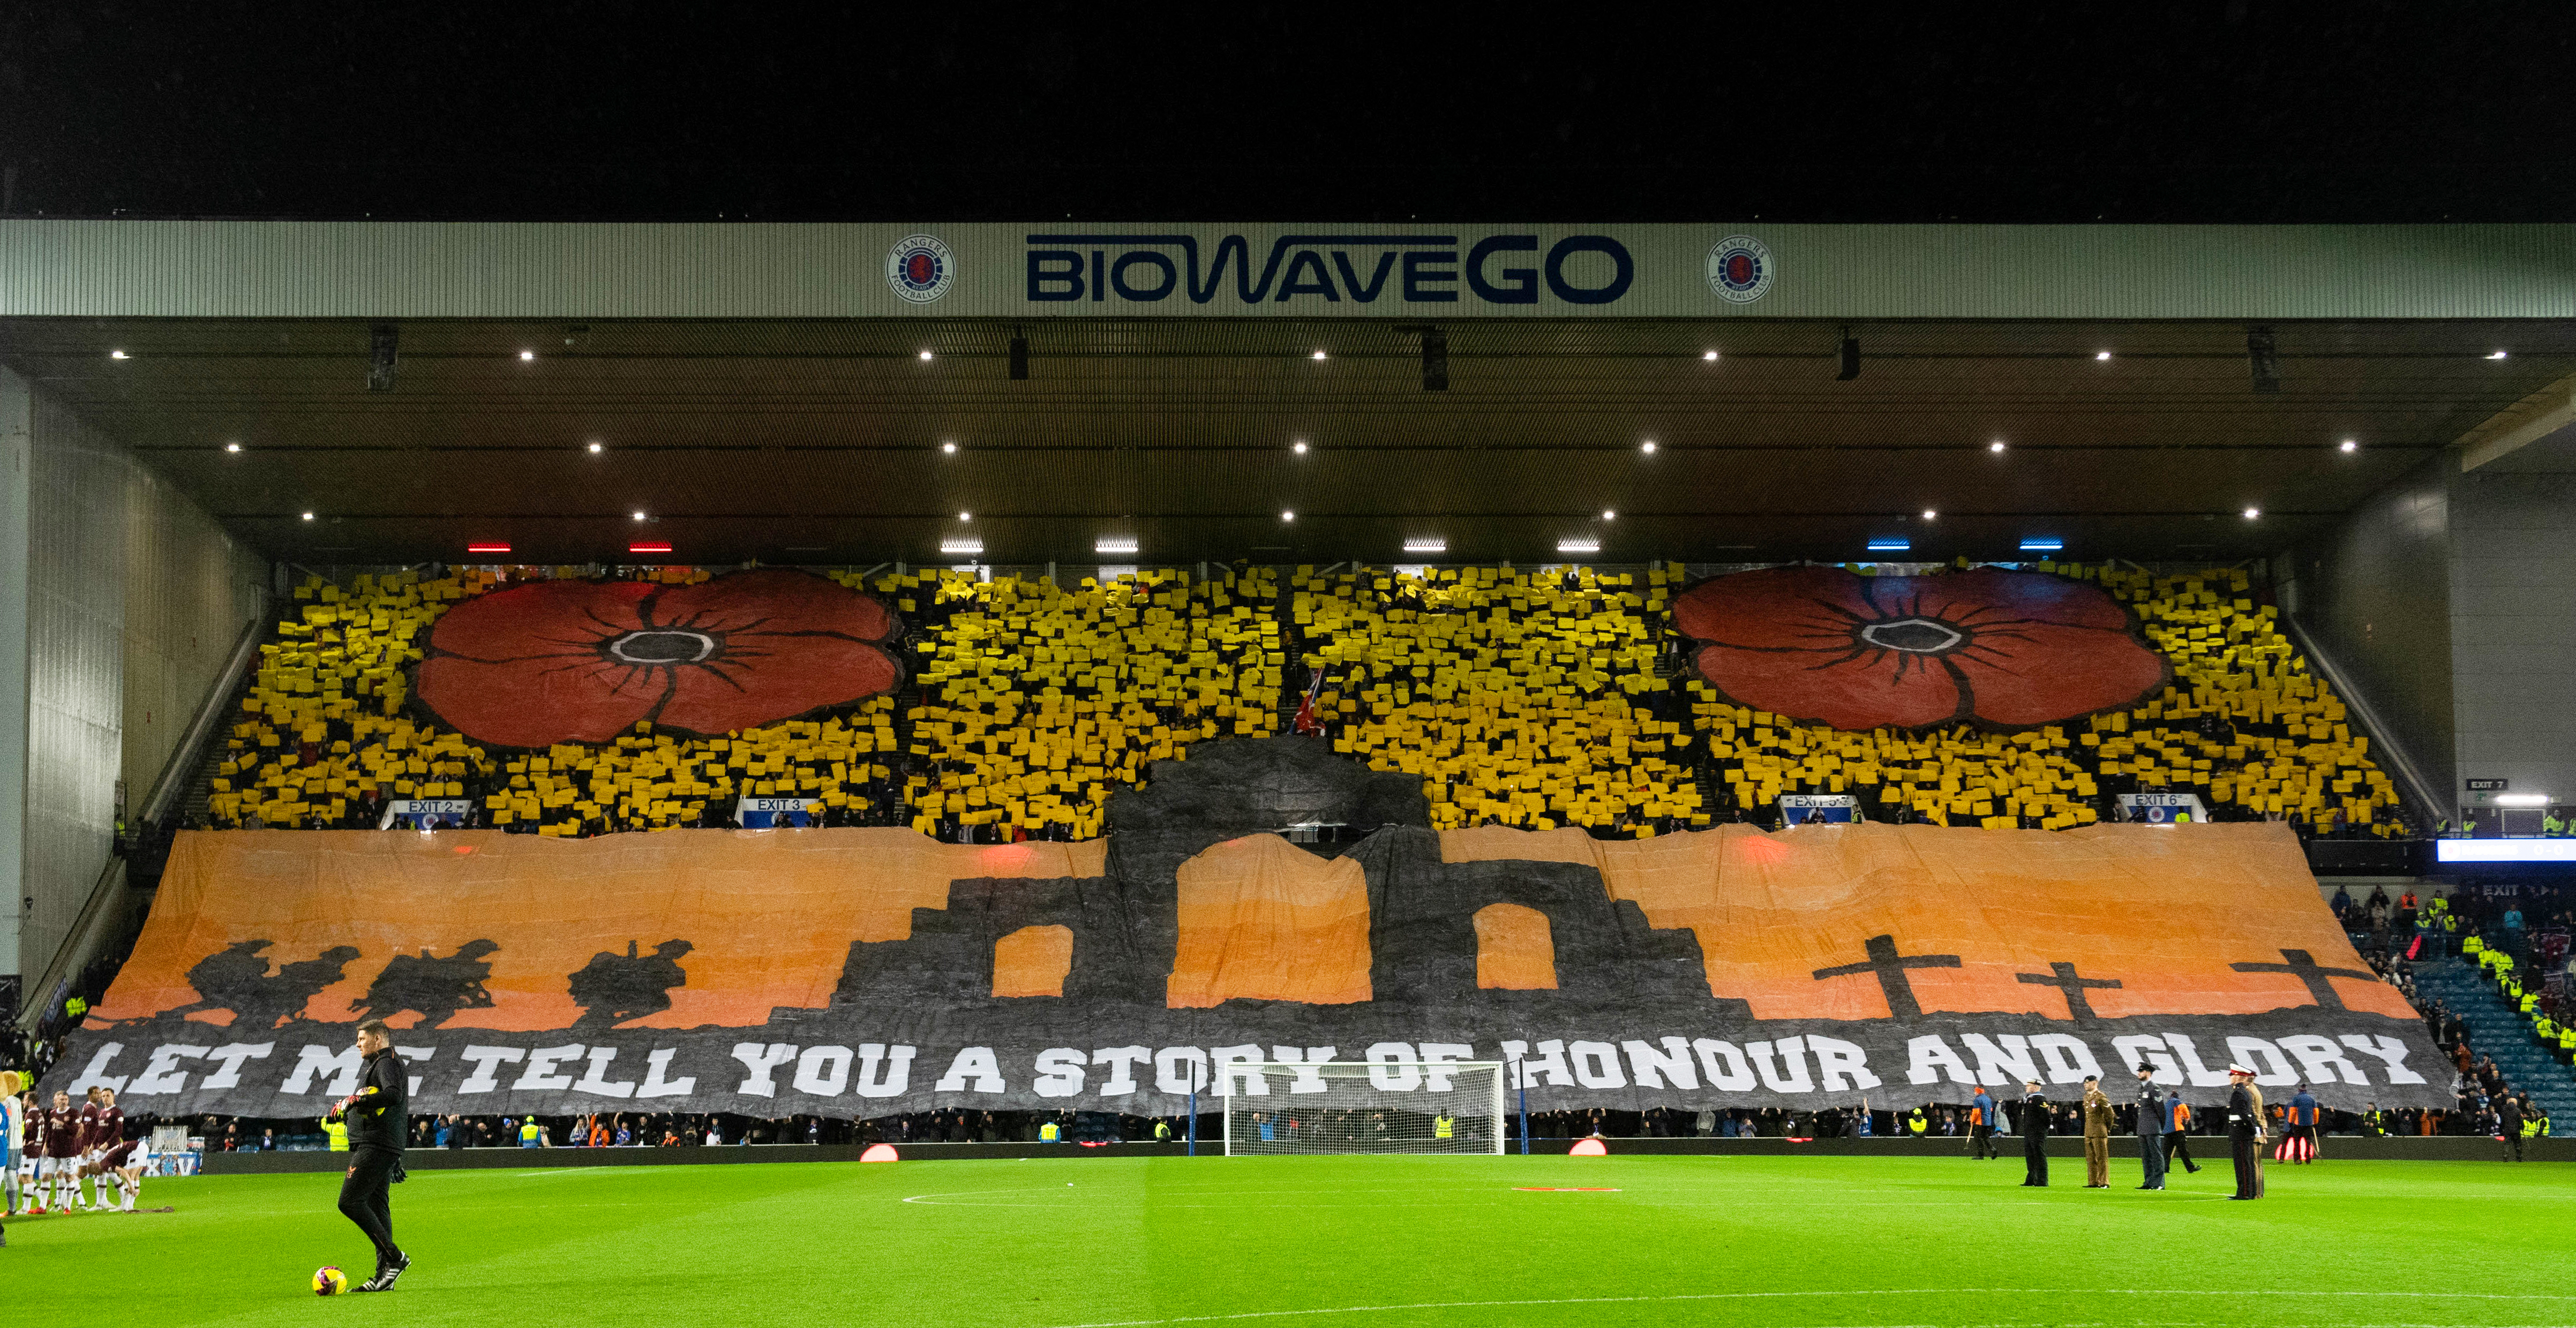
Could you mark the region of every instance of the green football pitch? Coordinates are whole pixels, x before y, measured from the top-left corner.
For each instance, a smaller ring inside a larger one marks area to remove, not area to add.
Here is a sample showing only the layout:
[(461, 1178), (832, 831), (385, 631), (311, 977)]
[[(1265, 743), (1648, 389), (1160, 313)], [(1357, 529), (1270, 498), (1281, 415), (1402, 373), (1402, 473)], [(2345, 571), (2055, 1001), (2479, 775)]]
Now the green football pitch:
[(2576, 1166), (2353, 1161), (2271, 1169), (2267, 1200), (2230, 1204), (2224, 1165), (2142, 1194), (2133, 1162), (2114, 1166), (2114, 1190), (2081, 1190), (2081, 1161), (2056, 1160), (2056, 1189), (2020, 1189), (2018, 1159), (1511, 1156), (1474, 1158), (1073, 1159), (424, 1171), (394, 1190), (398, 1233), (416, 1266), (392, 1294), (316, 1299), (305, 1284), (318, 1264), (369, 1272), (367, 1247), (334, 1209), (337, 1175), (234, 1176), (146, 1183), (145, 1202), (175, 1213), (12, 1220), (0, 1258), (0, 1291), (15, 1321), (38, 1324), (437, 1324), (526, 1328), (564, 1324), (1107, 1325), (1764, 1325), (2563, 1325), (2575, 1323)]

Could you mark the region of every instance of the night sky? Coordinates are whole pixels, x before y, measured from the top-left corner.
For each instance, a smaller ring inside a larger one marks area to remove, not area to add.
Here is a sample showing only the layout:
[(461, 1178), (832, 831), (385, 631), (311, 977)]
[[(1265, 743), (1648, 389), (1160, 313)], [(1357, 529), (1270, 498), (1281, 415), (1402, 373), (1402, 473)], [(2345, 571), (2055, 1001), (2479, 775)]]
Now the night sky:
[(2178, 4), (2103, 6), (1704, 5), (1686, 22), (1672, 9), (1455, 7), (1426, 22), (1399, 6), (1146, 9), (1130, 6), (873, 6), (840, 21), (782, 21), (754, 6), (449, 5), (353, 19), (342, 6), (84, 4), (69, 1), (0, 10), (0, 215), (490, 219), (1035, 220), (1042, 218), (1965, 221), (2576, 221), (2576, 12), (2565, 6)]

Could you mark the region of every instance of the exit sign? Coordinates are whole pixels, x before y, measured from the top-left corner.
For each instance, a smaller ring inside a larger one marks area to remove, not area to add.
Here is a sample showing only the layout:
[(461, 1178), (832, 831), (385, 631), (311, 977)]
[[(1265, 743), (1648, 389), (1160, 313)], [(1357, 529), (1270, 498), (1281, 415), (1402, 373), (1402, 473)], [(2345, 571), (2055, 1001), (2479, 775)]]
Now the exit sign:
[(2477, 792), (2502, 792), (2509, 790), (2509, 780), (2501, 778), (2481, 779), (2477, 777), (2464, 780), (2466, 791)]

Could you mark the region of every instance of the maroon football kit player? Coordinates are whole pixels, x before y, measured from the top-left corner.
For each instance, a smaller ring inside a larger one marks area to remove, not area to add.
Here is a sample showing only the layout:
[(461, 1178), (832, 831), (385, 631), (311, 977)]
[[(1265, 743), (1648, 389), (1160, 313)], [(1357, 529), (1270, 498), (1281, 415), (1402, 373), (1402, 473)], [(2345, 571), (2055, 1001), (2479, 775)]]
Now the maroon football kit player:
[(71, 1205), (78, 1188), (77, 1176), (82, 1139), (80, 1112), (72, 1107), (67, 1093), (57, 1091), (53, 1106), (44, 1112), (44, 1148), (40, 1163), (38, 1188), (40, 1209), (61, 1209)]
[(101, 1089), (90, 1111), (91, 1117), (84, 1139), (83, 1155), (89, 1164), (85, 1169), (92, 1178), (96, 1209), (103, 1212), (115, 1210), (117, 1203), (111, 1196), (111, 1185), (121, 1190), (122, 1186), (112, 1175), (113, 1169), (100, 1161), (110, 1152), (123, 1144), (124, 1112), (115, 1103), (113, 1091)]

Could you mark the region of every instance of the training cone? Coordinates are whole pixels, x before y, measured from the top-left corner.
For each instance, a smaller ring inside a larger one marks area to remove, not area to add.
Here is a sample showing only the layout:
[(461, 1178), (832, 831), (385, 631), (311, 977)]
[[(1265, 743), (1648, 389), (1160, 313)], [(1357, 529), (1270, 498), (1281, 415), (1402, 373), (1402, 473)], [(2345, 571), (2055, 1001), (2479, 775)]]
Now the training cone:
[(899, 1154), (891, 1144), (879, 1143), (870, 1146), (863, 1151), (860, 1161), (864, 1163), (894, 1162), (899, 1160)]

